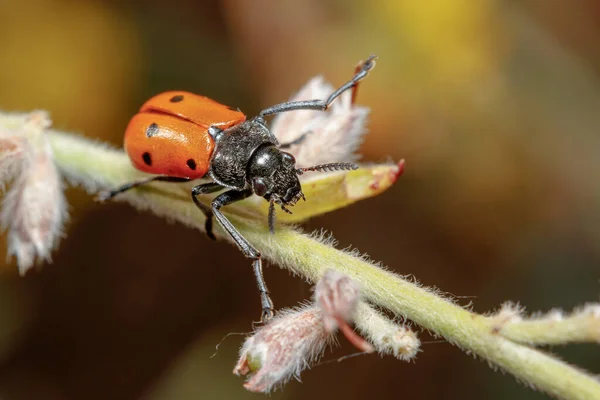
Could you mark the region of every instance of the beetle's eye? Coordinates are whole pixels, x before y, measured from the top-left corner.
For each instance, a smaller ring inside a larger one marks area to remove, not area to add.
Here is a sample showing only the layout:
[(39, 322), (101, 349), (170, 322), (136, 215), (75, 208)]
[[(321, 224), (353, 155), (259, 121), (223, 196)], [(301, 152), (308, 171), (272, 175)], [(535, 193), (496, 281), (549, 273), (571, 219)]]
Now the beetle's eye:
[(296, 161), (295, 157), (291, 154), (286, 152), (282, 152), (282, 156), (284, 161), (289, 164), (291, 165), (295, 165)]
[(253, 182), (254, 193), (259, 196), (264, 196), (268, 190), (267, 186), (262, 178), (255, 178)]

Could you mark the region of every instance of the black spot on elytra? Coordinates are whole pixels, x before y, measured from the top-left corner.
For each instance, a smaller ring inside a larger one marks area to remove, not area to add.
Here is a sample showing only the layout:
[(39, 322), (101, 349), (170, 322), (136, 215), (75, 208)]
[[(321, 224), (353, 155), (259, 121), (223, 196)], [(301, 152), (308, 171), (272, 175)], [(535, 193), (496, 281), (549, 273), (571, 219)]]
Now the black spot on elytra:
[(150, 166), (152, 165), (152, 161), (151, 156), (149, 152), (145, 152), (144, 154), (143, 152), (142, 158), (144, 162), (146, 165)]
[(197, 165), (196, 164), (195, 160), (191, 159), (188, 159), (187, 161), (187, 165), (191, 170), (195, 170)]
[(184, 96), (182, 95), (176, 95), (172, 97), (171, 96), (170, 102), (174, 103), (181, 102), (184, 98)]
[(149, 125), (146, 131), (146, 136), (150, 138), (151, 137), (155, 135), (159, 132), (159, 128), (158, 124), (154, 123), (153, 123)]

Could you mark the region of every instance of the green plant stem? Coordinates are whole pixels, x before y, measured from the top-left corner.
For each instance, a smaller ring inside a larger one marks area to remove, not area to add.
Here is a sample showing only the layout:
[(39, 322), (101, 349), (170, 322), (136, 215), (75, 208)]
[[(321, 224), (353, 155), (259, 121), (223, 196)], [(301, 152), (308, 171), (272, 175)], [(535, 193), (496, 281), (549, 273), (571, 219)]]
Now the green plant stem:
[[(572, 399), (585, 399), (600, 398), (600, 384), (591, 376), (570, 366), (559, 360), (529, 347), (511, 341), (493, 333), (487, 318), (470, 312), (458, 306), (430, 291), (385, 270), (378, 268), (347, 253), (339, 251), (295, 231), (278, 232), (277, 238), (266, 243), (261, 248), (264, 254), (280, 262), (284, 261), (287, 267), (295, 272), (315, 281), (330, 267), (351, 276), (362, 284), (364, 296), (370, 301), (412, 321), (431, 331), (444, 337), (449, 341), (503, 368), (521, 379), (555, 396)], [(242, 233), (255, 240), (258, 234), (249, 229), (244, 229)]]
[[(270, 235), (264, 223), (230, 215), (231, 220), (244, 236), (260, 250), (265, 257), (313, 282), (317, 281), (327, 269), (335, 269), (352, 277), (362, 284), (364, 297), (372, 303), (389, 310), (397, 315), (411, 320), (469, 352), (515, 375), (518, 379), (536, 387), (554, 396), (567, 399), (600, 399), (600, 383), (590, 375), (540, 351), (512, 341), (496, 333), (491, 319), (468, 311), (433, 291), (367, 262), (358, 254), (338, 250), (325, 241), (299, 232), (291, 227), (279, 227), (275, 235)], [(140, 175), (131, 168), (125, 155), (119, 151), (111, 150), (90, 141), (54, 132), (49, 133), (57, 164), (70, 180), (84, 185), (92, 192), (98, 188), (113, 187)], [(134, 191), (121, 198), (140, 208), (147, 209), (201, 230), (204, 223), (204, 217), (187, 198), (181, 196), (181, 189), (173, 186), (162, 186), (165, 191)], [(224, 239), (222, 231), (218, 229), (216, 233)]]
[(497, 329), (501, 335), (513, 341), (533, 345), (551, 345), (573, 343), (600, 342), (600, 317), (591, 313), (579, 313), (559, 320), (550, 318), (529, 319), (499, 324)]

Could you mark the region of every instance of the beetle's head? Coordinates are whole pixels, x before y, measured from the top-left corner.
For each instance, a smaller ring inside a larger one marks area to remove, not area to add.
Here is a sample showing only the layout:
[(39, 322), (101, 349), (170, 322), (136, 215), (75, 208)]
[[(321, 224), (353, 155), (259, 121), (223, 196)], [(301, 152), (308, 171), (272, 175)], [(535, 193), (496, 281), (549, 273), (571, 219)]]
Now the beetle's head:
[(281, 205), (284, 210), (286, 205), (294, 205), (303, 196), (297, 170), (295, 166), (295, 158), (289, 153), (280, 150), (274, 146), (265, 146), (258, 149), (253, 156), (250, 162), (248, 172), (248, 178), (255, 194), (264, 198), (272, 203)]
[(260, 148), (256, 151), (249, 163), (247, 176), (254, 193), (264, 198), (270, 202), (269, 217), (269, 226), (272, 233), (274, 232), (275, 214), (275, 205), (279, 204), (286, 213), (293, 213), (285, 206), (293, 206), (301, 198), (305, 200), (299, 178), (305, 171), (329, 171), (357, 169), (357, 165), (353, 163), (336, 163), (326, 164), (305, 168), (295, 168), (296, 161), (294, 156), (271, 145), (267, 145)]

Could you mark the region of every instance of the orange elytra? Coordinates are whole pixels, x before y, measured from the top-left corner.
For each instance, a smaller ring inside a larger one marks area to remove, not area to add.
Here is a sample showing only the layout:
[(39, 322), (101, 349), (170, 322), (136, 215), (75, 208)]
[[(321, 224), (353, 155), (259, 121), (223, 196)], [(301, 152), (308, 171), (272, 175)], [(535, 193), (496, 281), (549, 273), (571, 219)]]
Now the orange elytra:
[(125, 132), (124, 146), (134, 166), (142, 172), (179, 178), (197, 179), (206, 175), (209, 169), (211, 157), (215, 146), (214, 141), (208, 130), (210, 126), (226, 129), (245, 121), (246, 117), (242, 112), (234, 110), (207, 97), (183, 91), (168, 91), (154, 96), (142, 105), (139, 112), (131, 120)]

